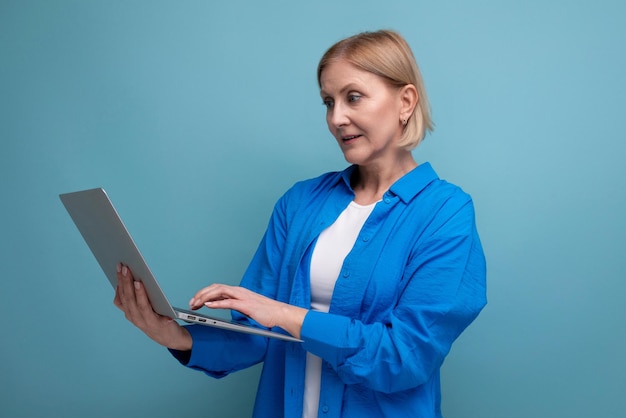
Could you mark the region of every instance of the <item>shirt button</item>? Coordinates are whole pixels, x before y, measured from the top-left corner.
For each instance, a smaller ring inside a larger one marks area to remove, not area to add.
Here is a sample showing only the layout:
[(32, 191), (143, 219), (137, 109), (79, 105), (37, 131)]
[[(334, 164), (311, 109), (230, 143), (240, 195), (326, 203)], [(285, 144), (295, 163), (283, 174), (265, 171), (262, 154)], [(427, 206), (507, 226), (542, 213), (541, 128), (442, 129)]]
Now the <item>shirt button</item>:
[(326, 414), (326, 412), (327, 414), (329, 409), (327, 405), (323, 405), (322, 408), (322, 412)]
[(347, 270), (346, 269), (343, 273), (343, 277), (346, 278), (348, 278), (350, 276), (350, 272)]
[(368, 242), (369, 241), (369, 237), (365, 236), (361, 239), (365, 242)]
[(384, 200), (385, 203), (388, 204), (392, 201), (391, 200), (389, 197), (385, 197)]

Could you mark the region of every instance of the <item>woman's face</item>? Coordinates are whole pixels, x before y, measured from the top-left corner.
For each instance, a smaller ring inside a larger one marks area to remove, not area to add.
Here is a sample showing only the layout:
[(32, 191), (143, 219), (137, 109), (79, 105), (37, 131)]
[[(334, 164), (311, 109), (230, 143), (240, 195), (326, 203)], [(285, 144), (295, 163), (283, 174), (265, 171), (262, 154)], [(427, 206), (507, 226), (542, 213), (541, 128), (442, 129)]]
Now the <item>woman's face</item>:
[(323, 71), (320, 78), (322, 100), (327, 108), (326, 118), (329, 129), (337, 141), (347, 161), (361, 166), (394, 164), (398, 155), (406, 151), (396, 145), (402, 134), (401, 112), (402, 106), (401, 89), (390, 86), (382, 77), (360, 69), (346, 61), (340, 59), (329, 64)]

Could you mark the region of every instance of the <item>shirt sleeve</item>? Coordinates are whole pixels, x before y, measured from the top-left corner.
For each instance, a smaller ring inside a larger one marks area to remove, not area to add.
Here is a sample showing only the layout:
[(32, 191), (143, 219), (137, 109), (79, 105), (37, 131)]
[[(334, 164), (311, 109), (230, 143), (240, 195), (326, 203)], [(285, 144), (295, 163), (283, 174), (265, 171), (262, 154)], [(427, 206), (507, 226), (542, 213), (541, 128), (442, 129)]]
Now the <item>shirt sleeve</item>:
[[(191, 351), (169, 350), (172, 355), (182, 364), (190, 368), (201, 371), (215, 378), (221, 378), (233, 372), (244, 369), (263, 361), (267, 352), (268, 338), (261, 336), (242, 333), (200, 325), (188, 325), (187, 329), (191, 335), (193, 343)], [(285, 232), (282, 204), (284, 199), (280, 199), (275, 207), (267, 229), (251, 262), (246, 271), (240, 285), (263, 295), (277, 299), (277, 278), (276, 261), (284, 241)], [(235, 321), (262, 328), (259, 324), (235, 310), (230, 313)]]
[(267, 337), (243, 333), (200, 325), (188, 325), (187, 329), (190, 333), (193, 341), (192, 350), (188, 351), (169, 350), (172, 355), (182, 364), (188, 367), (202, 372), (215, 378), (221, 378), (233, 372), (247, 368), (262, 361), (264, 357), (267, 344)]
[(417, 243), (404, 271), (403, 279), (406, 283), (400, 292), (396, 305), (384, 319), (378, 322), (367, 323), (340, 315), (310, 311), (305, 318), (301, 333), (305, 349), (323, 358), (335, 370), (345, 384), (360, 384), (377, 391), (391, 393), (414, 388), (428, 381), (434, 372), (439, 369), (453, 342), (476, 317), (486, 303), (486, 270), (484, 256), (475, 226), (473, 205), (468, 196), (464, 201), (450, 202), (448, 207), (432, 226), (430, 235)]
[(285, 204), (286, 196), (284, 195), (276, 204), (271, 215), (268, 226), (260, 243), (241, 281), (241, 286), (245, 287), (253, 291), (276, 300), (280, 300), (279, 293), (280, 284), (279, 281), (280, 275), (281, 261), (284, 257), (285, 245), (287, 230), (285, 214)]

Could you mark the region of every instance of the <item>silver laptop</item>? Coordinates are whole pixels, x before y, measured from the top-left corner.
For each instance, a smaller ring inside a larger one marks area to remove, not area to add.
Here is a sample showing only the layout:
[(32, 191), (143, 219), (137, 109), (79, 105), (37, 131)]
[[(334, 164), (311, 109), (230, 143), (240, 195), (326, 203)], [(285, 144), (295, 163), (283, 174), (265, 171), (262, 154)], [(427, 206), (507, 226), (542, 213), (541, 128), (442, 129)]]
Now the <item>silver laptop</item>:
[(203, 315), (197, 312), (176, 308), (170, 304), (141, 254), (106, 193), (102, 188), (97, 188), (59, 195), (61, 200), (96, 259), (113, 287), (117, 288), (117, 264), (122, 263), (128, 266), (132, 272), (135, 279), (143, 282), (154, 310), (158, 314), (190, 323), (194, 323), (241, 332), (260, 335), (290, 341), (300, 342), (302, 341), (289, 335), (235, 322)]

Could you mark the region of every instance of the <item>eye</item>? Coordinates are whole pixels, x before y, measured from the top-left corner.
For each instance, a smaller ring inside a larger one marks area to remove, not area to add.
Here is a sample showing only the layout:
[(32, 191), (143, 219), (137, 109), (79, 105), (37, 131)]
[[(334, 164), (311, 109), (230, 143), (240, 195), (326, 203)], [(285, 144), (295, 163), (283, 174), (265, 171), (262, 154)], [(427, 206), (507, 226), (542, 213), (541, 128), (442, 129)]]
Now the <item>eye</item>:
[(358, 94), (354, 93), (350, 93), (352, 94), (349, 94), (347, 98), (348, 98), (348, 102), (352, 103), (358, 101), (362, 96)]
[(329, 109), (333, 107), (334, 103), (335, 102), (331, 99), (328, 98), (323, 100), (323, 105), (327, 108)]

